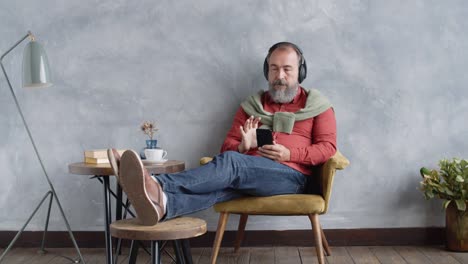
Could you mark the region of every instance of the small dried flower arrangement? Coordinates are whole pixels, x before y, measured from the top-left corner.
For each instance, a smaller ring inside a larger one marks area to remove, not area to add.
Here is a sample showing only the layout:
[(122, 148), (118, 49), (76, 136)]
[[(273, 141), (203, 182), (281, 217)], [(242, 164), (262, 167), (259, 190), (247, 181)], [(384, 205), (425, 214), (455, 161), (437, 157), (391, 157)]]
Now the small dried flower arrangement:
[(155, 133), (159, 130), (156, 126), (154, 122), (146, 121), (145, 121), (140, 127), (144, 134), (148, 135), (151, 141), (152, 139), (153, 141), (153, 137)]

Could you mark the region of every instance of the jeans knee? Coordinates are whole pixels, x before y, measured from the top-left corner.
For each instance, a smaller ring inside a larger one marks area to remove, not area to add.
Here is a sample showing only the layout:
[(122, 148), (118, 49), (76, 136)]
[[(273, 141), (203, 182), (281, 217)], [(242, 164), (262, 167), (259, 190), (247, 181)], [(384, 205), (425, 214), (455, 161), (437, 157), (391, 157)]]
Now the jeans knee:
[(223, 153), (220, 155), (224, 155), (222, 156), (229, 158), (233, 158), (241, 156), (243, 154), (238, 153), (240, 152), (234, 151), (227, 151)]
[(225, 161), (229, 162), (233, 162), (239, 159), (239, 156), (240, 158), (242, 154), (238, 153), (240, 152), (232, 151), (226, 151), (219, 155), (218, 154), (219, 159), (225, 160)]

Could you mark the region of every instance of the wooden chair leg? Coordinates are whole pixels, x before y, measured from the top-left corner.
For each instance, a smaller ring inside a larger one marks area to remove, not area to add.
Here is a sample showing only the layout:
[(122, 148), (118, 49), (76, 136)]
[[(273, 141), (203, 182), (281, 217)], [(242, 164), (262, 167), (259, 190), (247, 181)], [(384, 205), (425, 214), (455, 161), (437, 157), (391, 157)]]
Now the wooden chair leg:
[(327, 240), (323, 230), (321, 226), (320, 226), (322, 242), (323, 247), (327, 256), (331, 256), (331, 250), (330, 248)]
[(243, 239), (246, 225), (248, 218), (248, 214), (241, 214), (241, 216), (239, 222), (238, 229), (234, 246), (234, 253), (237, 253), (239, 249)]
[(212, 252), (210, 264), (215, 264), (218, 254), (223, 236), (228, 218), (229, 217), (229, 213), (223, 212), (221, 212), (219, 218), (217, 230), (213, 247)]
[(312, 224), (312, 226), (314, 237), (316, 250), (319, 263), (320, 264), (324, 264), (325, 262), (323, 250), (322, 243), (321, 229), (318, 217), (318, 214), (311, 214), (310, 213), (309, 218)]

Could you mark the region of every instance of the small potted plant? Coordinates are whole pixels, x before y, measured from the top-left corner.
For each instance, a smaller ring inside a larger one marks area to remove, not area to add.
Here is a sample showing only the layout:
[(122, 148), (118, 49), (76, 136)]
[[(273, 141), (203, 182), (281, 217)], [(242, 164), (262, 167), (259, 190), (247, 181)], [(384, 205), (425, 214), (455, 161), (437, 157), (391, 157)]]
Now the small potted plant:
[(444, 200), (443, 206), (446, 210), (446, 237), (447, 249), (455, 251), (468, 251), (468, 216), (467, 212), (468, 194), (468, 160), (454, 158), (451, 160), (444, 159), (439, 161), (439, 170), (430, 170), (424, 167), (420, 169), (420, 173), (423, 178), (420, 185), (420, 188), (426, 198), (429, 199), (436, 197)]
[(149, 138), (150, 139), (146, 140), (146, 148), (150, 149), (154, 149), (157, 148), (157, 140), (153, 138), (155, 134), (159, 129), (156, 126), (154, 122), (146, 121), (142, 123), (141, 127), (140, 127), (144, 134), (146, 134)]

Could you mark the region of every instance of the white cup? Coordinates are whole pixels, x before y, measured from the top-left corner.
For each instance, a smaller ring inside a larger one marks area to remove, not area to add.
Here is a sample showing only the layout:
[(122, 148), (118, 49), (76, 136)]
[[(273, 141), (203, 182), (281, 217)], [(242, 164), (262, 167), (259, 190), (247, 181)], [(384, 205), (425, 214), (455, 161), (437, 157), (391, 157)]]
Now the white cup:
[(152, 161), (162, 161), (167, 155), (167, 151), (166, 151), (162, 149), (145, 149), (144, 152), (147, 160)]

